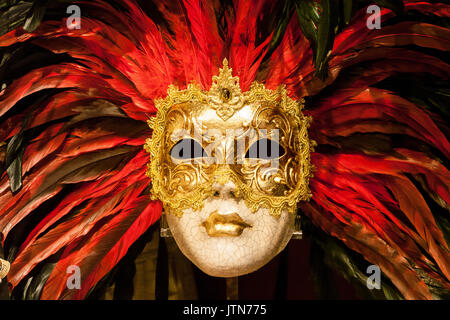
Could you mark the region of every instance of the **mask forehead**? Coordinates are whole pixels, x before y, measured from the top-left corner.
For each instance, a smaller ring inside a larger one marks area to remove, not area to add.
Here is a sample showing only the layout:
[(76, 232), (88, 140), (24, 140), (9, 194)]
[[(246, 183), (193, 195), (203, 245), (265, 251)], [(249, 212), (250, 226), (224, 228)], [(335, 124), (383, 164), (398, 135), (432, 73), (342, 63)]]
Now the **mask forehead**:
[(195, 129), (203, 133), (211, 129), (218, 130), (224, 133), (228, 130), (233, 130), (248, 127), (252, 119), (254, 111), (253, 106), (244, 106), (230, 118), (225, 120), (221, 118), (213, 108), (206, 104), (185, 103), (183, 104), (173, 106), (168, 112), (167, 117), (167, 123), (165, 129), (165, 136), (171, 136), (181, 129), (190, 133), (193, 138)]
[(195, 130), (202, 132), (214, 129), (224, 133), (231, 130), (235, 130), (236, 132), (250, 128), (256, 129), (275, 130), (281, 130), (285, 133), (298, 126), (283, 109), (276, 105), (272, 104), (247, 104), (237, 111), (229, 118), (225, 120), (218, 115), (216, 110), (205, 104), (184, 103), (177, 105), (171, 107), (167, 114), (164, 132), (165, 136), (172, 136), (178, 131), (182, 130), (187, 131), (193, 136)]

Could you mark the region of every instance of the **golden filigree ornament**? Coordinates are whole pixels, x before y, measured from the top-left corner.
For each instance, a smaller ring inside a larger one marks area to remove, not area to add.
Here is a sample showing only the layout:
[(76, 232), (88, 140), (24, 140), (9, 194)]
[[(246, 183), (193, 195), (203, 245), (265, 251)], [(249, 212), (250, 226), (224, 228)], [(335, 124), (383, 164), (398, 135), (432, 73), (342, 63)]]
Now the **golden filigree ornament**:
[(239, 84), (239, 77), (232, 77), (232, 69), (228, 68), (228, 61), (224, 58), (223, 64), (223, 68), (219, 70), (219, 76), (213, 76), (212, 83), (208, 96), (208, 101), (210, 105), (217, 113), (219, 117), (225, 121), (229, 119), (235, 112), (237, 110), (241, 109), (244, 103), (244, 99)]
[(303, 101), (296, 101), (289, 97), (284, 85), (273, 91), (265, 88), (263, 84), (254, 82), (247, 92), (241, 92), (239, 77), (232, 77), (232, 70), (225, 59), (218, 76), (214, 76), (210, 91), (204, 91), (194, 84), (190, 84), (184, 91), (170, 85), (166, 98), (155, 100), (157, 115), (148, 121), (149, 126), (153, 129), (152, 138), (146, 139), (145, 150), (151, 154), (147, 172), (152, 182), (151, 197), (162, 201), (167, 210), (181, 216), (184, 209), (201, 210), (206, 199), (214, 194), (213, 184), (225, 184), (232, 181), (235, 187), (234, 195), (245, 201), (246, 206), (254, 212), (261, 207), (268, 208), (273, 216), (279, 216), (284, 209), (295, 213), (298, 201), (307, 200), (311, 197), (309, 186), (312, 168), (310, 161), (310, 154), (315, 143), (308, 138), (308, 128), (312, 118), (302, 115)]

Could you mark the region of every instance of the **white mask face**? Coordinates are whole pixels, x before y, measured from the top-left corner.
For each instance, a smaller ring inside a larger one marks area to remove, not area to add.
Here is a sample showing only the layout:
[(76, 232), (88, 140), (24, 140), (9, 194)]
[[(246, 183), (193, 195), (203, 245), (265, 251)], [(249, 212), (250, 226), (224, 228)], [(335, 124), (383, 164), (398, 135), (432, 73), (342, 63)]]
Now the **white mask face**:
[(167, 222), (175, 240), (181, 251), (199, 268), (204, 272), (212, 276), (223, 277), (232, 277), (247, 274), (257, 270), (267, 263), (283, 249), (284, 249), (291, 237), (294, 229), (294, 214), (290, 213), (285, 210), (277, 217), (272, 216), (267, 208), (260, 208), (254, 213), (247, 207), (243, 199), (236, 198), (234, 194), (235, 186), (231, 181), (224, 185), (214, 184), (213, 188), (217, 191), (216, 195), (205, 200), (205, 206), (200, 210), (185, 209), (181, 217), (174, 214), (167, 214)]
[(306, 130), (311, 119), (301, 114), (302, 104), (291, 99), (284, 88), (280, 87), (277, 91), (269, 91), (262, 84), (254, 83), (248, 92), (242, 93), (239, 84), (239, 79), (233, 76), (224, 59), (224, 66), (214, 78), (210, 89), (207, 93), (191, 83), (184, 91), (173, 87), (169, 88), (167, 97), (163, 100), (156, 100), (157, 115), (148, 122), (153, 131), (146, 144), (146, 149), (151, 155), (150, 164), (147, 172), (152, 184), (151, 198), (162, 200), (166, 214), (168, 225), (181, 251), (204, 272), (212, 276), (231, 277), (253, 272), (267, 263), (285, 247), (292, 235), (298, 202), (309, 199), (311, 195), (308, 185), (311, 172), (310, 156), (311, 144)]

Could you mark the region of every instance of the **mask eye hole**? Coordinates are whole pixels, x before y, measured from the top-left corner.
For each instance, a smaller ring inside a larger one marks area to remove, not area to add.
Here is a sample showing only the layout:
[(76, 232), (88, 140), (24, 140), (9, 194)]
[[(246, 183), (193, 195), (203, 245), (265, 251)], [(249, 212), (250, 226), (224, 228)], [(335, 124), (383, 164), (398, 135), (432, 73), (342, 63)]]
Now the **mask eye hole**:
[(253, 143), (250, 147), (245, 155), (245, 158), (268, 159), (275, 159), (280, 157), (285, 154), (284, 148), (278, 143), (272, 140), (265, 138), (266, 139), (261, 139)]
[(198, 142), (192, 139), (187, 138), (179, 141), (174, 145), (170, 151), (171, 157), (175, 159), (188, 159), (201, 158), (206, 156), (206, 152)]

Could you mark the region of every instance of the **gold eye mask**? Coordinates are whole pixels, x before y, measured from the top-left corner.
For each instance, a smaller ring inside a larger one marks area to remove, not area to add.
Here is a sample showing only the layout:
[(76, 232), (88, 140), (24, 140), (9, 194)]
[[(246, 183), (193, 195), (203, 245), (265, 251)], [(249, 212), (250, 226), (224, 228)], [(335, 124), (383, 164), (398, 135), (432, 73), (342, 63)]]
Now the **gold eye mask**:
[(224, 184), (232, 180), (236, 187), (235, 195), (243, 198), (246, 204), (253, 212), (262, 207), (269, 208), (272, 215), (278, 216), (283, 209), (294, 212), (299, 201), (308, 200), (311, 196), (308, 184), (311, 173), (310, 155), (314, 142), (309, 140), (307, 131), (311, 118), (302, 115), (303, 101), (299, 103), (288, 97), (285, 87), (280, 87), (275, 91), (267, 90), (264, 85), (254, 82), (249, 91), (241, 93), (238, 76), (234, 78), (225, 58), (218, 76), (214, 76), (211, 88), (207, 93), (192, 83), (184, 91), (170, 86), (165, 99), (155, 101), (158, 115), (147, 122), (153, 130), (152, 138), (147, 139), (145, 148), (150, 154), (150, 161), (147, 174), (152, 180), (152, 199), (160, 199), (164, 205), (180, 216), (185, 208), (201, 209), (204, 201), (214, 193), (212, 185), (216, 183)]

